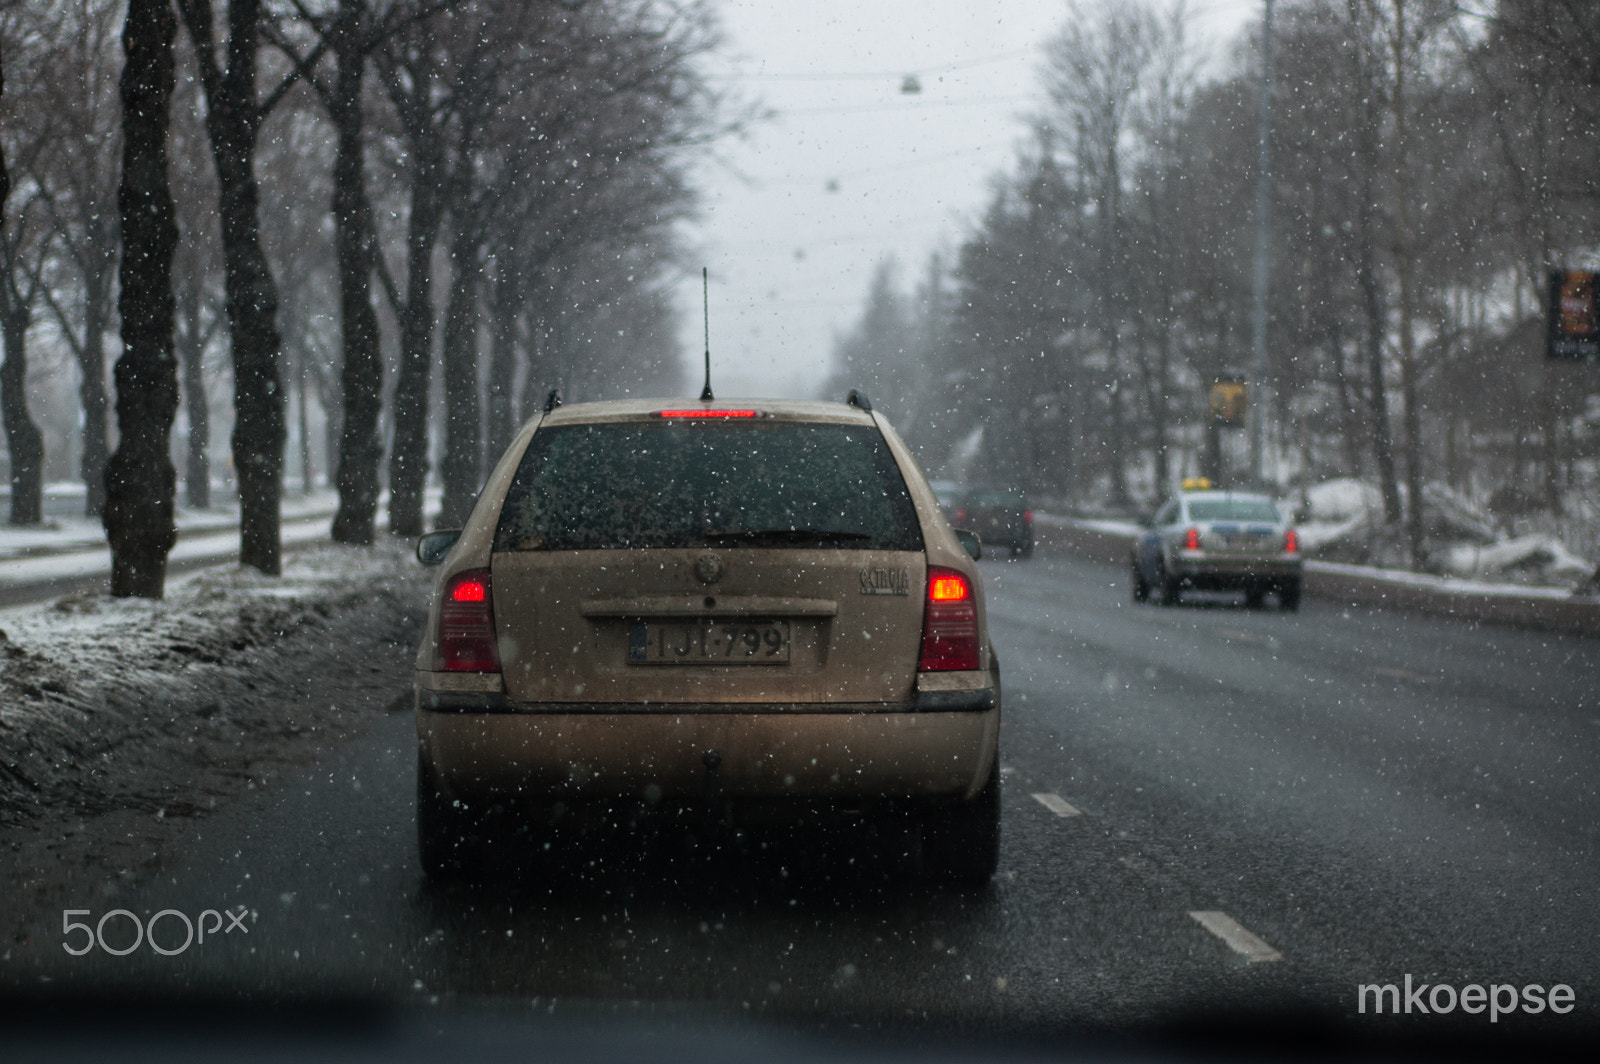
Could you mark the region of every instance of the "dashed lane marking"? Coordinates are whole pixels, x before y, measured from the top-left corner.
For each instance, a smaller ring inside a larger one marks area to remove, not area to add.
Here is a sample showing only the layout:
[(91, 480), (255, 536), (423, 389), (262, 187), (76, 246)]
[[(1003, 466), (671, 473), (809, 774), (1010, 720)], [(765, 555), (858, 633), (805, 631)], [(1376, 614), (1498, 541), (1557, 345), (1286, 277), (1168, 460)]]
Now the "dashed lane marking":
[(1245, 928), (1225, 912), (1217, 911), (1189, 911), (1189, 916), (1223, 941), (1234, 951), (1242, 955), (1251, 963), (1283, 960), (1282, 955), (1266, 942)]
[(1030, 795), (1043, 806), (1059, 817), (1066, 818), (1081, 815), (1081, 811), (1076, 808), (1054, 793), (1034, 793)]

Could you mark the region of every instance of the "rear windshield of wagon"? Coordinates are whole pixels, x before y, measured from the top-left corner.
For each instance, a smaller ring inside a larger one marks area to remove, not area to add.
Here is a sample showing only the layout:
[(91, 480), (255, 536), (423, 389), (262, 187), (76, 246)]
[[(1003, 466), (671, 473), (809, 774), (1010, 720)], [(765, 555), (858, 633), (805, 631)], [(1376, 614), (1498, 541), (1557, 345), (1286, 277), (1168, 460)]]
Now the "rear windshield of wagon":
[(875, 426), (774, 421), (732, 422), (688, 420), (561, 425), (535, 431), (503, 504), (494, 544), (495, 551), (672, 548), (708, 546), (920, 550), (924, 544), (907, 486), (882, 435)]

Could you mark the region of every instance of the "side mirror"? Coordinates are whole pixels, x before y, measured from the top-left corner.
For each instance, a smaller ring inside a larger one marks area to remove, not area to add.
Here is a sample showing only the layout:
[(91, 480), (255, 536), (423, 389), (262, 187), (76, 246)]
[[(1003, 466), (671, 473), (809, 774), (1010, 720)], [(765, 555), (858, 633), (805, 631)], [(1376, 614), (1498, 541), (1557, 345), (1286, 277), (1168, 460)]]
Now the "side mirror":
[(980, 560), (982, 556), (982, 545), (980, 536), (972, 531), (961, 529), (955, 529), (955, 534), (963, 547), (973, 560)]
[(422, 564), (431, 566), (440, 564), (455, 546), (462, 534), (462, 529), (429, 532), (418, 539), (416, 550), (416, 557)]

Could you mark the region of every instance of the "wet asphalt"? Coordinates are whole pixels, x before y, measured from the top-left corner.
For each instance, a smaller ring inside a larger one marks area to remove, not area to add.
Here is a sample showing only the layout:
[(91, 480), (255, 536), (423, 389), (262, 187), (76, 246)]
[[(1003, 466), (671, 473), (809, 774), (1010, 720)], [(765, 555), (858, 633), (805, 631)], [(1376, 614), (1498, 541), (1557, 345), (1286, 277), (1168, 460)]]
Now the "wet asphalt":
[[(430, 887), (420, 873), (413, 836), (414, 740), (410, 711), (396, 712), (298, 778), (198, 822), (159, 863), (60, 902), (98, 921), (106, 912), (248, 910), (244, 924), (166, 957), (143, 945), (124, 956), (67, 956), (54, 926), (7, 958), (11, 976), (66, 987), (271, 997), (368, 995), (427, 1011), (484, 1002), (542, 1013), (600, 1008), (608, 1015), (703, 1015), (837, 1029), (934, 1026), (972, 1033), (1041, 1030), (1141, 1031), (1188, 1016), (1311, 1017), (1347, 1025), (1408, 1024), (1410, 1032), (1489, 1030), (1487, 1017), (1372, 1017), (1357, 1012), (1360, 983), (1571, 985), (1576, 1001), (1570, 1016), (1500, 1016), (1495, 1031), (1592, 1028), (1600, 1009), (1600, 817), (1600, 640), (1548, 636), (1306, 601), (1298, 613), (1248, 609), (1230, 596), (1194, 596), (1176, 608), (1133, 604), (1117, 568), (1043, 556), (983, 563), (994, 640), (1004, 673), (1004, 833), (1000, 875), (980, 894), (926, 885), (909, 876), (894, 848), (873, 833), (821, 832), (707, 840), (685, 831), (576, 840), (554, 859), (533, 860), (480, 883)], [(102, 930), (115, 949), (133, 939), (127, 917), (112, 916)], [(167, 915), (156, 935), (167, 949), (184, 941), (183, 919)]]

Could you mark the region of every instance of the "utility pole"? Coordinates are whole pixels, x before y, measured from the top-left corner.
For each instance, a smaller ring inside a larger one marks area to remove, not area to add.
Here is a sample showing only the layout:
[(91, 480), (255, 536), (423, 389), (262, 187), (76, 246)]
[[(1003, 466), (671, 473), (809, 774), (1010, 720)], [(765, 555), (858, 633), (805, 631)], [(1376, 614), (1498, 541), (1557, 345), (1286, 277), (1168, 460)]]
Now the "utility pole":
[(1269, 224), (1271, 172), (1271, 156), (1270, 152), (1273, 0), (1264, 0), (1265, 7), (1262, 28), (1262, 71), (1258, 141), (1258, 178), (1256, 194), (1256, 237), (1254, 262), (1252, 332), (1252, 372), (1254, 387), (1250, 402), (1251, 418), (1250, 477), (1253, 486), (1258, 488), (1264, 485), (1264, 456), (1266, 448), (1267, 386), (1268, 365), (1267, 348), (1267, 327)]

